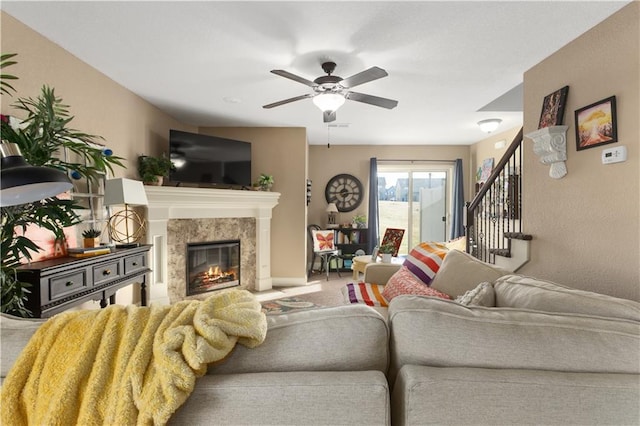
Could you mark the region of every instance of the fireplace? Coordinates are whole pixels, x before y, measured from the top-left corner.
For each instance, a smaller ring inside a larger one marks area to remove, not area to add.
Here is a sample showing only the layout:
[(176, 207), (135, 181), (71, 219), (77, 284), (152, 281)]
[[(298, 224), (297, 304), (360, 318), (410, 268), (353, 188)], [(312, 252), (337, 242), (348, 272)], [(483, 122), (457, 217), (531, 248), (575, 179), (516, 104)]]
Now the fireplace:
[[(277, 205), (280, 194), (276, 192), (160, 186), (144, 186), (149, 203), (147, 210), (147, 243), (152, 245), (150, 264), (152, 268), (151, 284), (149, 288), (149, 303), (169, 304), (187, 299), (186, 248), (188, 243), (201, 243), (209, 241), (240, 240), (242, 273), (240, 288), (249, 290), (266, 291), (272, 288), (270, 248), (271, 242), (271, 219), (272, 209)], [(205, 293), (188, 297), (201, 300), (209, 295)]]
[(186, 295), (189, 296), (209, 292), (240, 285), (240, 240), (228, 240), (199, 243), (187, 243), (186, 261), (187, 265), (186, 270), (187, 278)]

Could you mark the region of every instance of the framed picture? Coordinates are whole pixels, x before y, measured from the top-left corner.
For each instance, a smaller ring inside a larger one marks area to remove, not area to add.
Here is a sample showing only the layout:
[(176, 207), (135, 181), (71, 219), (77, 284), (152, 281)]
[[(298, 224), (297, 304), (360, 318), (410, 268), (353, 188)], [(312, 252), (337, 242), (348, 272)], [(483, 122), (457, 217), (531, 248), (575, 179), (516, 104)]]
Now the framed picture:
[(479, 182), (480, 182), (484, 183), (490, 176), (493, 170), (494, 162), (494, 158), (488, 158), (483, 160)]
[(613, 96), (605, 99), (579, 109), (575, 111), (575, 117), (576, 139), (577, 150), (582, 150), (606, 144), (617, 142), (616, 98)]
[(544, 99), (538, 127), (539, 129), (551, 126), (559, 125), (563, 124), (564, 111), (569, 88), (569, 86), (566, 86), (546, 96)]

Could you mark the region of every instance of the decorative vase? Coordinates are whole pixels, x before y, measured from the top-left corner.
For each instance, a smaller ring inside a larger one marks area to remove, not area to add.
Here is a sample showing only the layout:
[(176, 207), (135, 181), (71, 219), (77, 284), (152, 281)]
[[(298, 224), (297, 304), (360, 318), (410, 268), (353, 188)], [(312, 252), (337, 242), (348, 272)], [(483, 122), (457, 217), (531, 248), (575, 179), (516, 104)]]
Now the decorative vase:
[(96, 237), (94, 238), (83, 238), (83, 247), (86, 248), (91, 248), (100, 246), (100, 237)]
[(155, 181), (149, 182), (142, 182), (146, 185), (153, 186), (163, 186), (164, 176), (157, 176)]
[(392, 254), (390, 253), (383, 253), (382, 256), (382, 263), (391, 263)]

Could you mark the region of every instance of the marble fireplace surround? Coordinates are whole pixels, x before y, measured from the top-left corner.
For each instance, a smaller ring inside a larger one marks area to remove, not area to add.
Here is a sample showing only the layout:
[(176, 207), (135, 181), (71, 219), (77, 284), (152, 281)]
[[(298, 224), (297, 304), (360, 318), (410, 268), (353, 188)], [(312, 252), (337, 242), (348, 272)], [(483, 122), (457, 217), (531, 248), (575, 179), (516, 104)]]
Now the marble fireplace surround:
[[(236, 239), (241, 240), (241, 280), (240, 287), (257, 291), (263, 291), (272, 289), (270, 262), (271, 224), (272, 210), (278, 203), (280, 193), (244, 190), (157, 186), (145, 186), (148, 203), (146, 215), (147, 223), (146, 242), (152, 245), (150, 259), (152, 278), (149, 288), (149, 301), (159, 303), (172, 303), (186, 298), (186, 243)], [(208, 296), (204, 293), (193, 297), (200, 298)]]

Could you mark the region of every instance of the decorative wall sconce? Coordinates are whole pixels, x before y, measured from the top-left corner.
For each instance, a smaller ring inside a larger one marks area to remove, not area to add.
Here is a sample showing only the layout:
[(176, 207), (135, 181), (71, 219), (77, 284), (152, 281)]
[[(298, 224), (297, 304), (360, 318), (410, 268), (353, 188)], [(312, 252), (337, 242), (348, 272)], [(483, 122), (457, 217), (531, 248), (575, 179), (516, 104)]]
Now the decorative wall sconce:
[(550, 165), (549, 176), (558, 180), (567, 174), (567, 170), (565, 162), (567, 158), (566, 137), (568, 126), (549, 126), (524, 135), (534, 141), (533, 151), (538, 156), (541, 163)]

